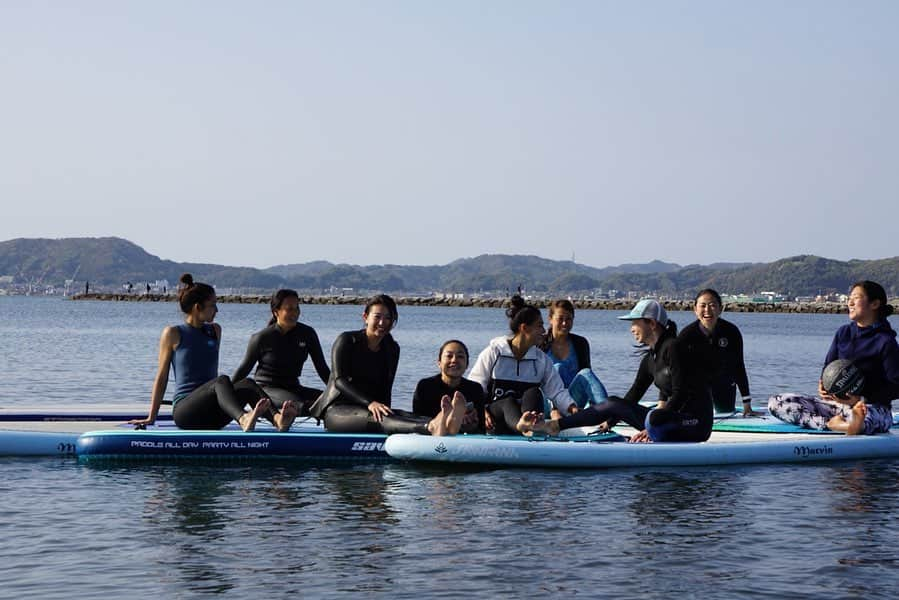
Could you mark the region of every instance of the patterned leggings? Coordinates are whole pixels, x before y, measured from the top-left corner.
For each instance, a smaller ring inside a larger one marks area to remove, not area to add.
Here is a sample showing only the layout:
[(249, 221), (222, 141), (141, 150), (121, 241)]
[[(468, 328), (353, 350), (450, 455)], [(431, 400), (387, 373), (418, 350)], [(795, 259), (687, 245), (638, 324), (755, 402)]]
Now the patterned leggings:
[[(771, 414), (781, 420), (808, 429), (827, 430), (827, 422), (834, 416), (840, 415), (848, 422), (852, 416), (851, 408), (844, 404), (826, 401), (816, 397), (788, 393), (771, 396), (768, 401), (768, 409)], [(867, 404), (867, 412), (864, 423), (863, 433), (869, 435), (888, 431), (892, 424), (892, 411), (883, 405)]]

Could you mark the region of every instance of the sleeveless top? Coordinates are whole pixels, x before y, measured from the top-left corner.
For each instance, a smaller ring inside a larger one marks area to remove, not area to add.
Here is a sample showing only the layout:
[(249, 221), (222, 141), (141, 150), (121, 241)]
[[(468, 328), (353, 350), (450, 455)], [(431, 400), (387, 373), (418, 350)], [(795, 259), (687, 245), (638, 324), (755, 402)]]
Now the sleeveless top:
[(210, 324), (204, 324), (199, 330), (185, 323), (177, 326), (180, 334), (180, 341), (174, 353), (171, 364), (174, 372), (175, 385), (173, 404), (189, 394), (201, 385), (218, 377), (219, 341), (216, 336), (214, 327)]

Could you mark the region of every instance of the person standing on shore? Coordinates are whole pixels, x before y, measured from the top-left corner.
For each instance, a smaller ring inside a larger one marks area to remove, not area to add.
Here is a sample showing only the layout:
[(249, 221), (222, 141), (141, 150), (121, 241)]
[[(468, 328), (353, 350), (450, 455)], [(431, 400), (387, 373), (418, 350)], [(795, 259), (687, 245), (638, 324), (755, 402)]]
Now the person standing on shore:
[(847, 302), (850, 322), (837, 330), (824, 361), (825, 366), (838, 359), (849, 359), (864, 376), (864, 384), (859, 394), (848, 394), (843, 398), (828, 393), (819, 378), (818, 397), (790, 394), (775, 395), (768, 399), (768, 408), (771, 414), (782, 420), (808, 429), (840, 431), (850, 435), (884, 433), (892, 426), (892, 401), (899, 398), (899, 349), (894, 331), (887, 318), (894, 313), (894, 307), (888, 304), (885, 289), (875, 281), (863, 280), (852, 285)]
[[(195, 283), (190, 273), (181, 276), (182, 287), (178, 296), (180, 307), (185, 316), (185, 323), (164, 328), (160, 338), (157, 371), (152, 391), (148, 418), (130, 420), (131, 425), (144, 426), (155, 423), (166, 389), (170, 369), (174, 369), (176, 387), (173, 402), (173, 420), (178, 427), (184, 429), (221, 429), (234, 419), (244, 431), (252, 431), (260, 417), (267, 417), (281, 432), (289, 429), (297, 414), (297, 408), (291, 403), (286, 403), (280, 411), (274, 411), (268, 398), (254, 381), (246, 379), (234, 384), (227, 375), (218, 375), (218, 362), (222, 331), (221, 326), (213, 322), (218, 311), (215, 290), (206, 283)], [(244, 410), (249, 405), (250, 411)]]
[(290, 289), (279, 289), (271, 296), (270, 305), (272, 315), (267, 327), (251, 337), (243, 360), (232, 375), (232, 381), (240, 381), (249, 375), (255, 364), (256, 368), (254, 379), (262, 388), (273, 403), (279, 409), (288, 401), (293, 402), (299, 409), (300, 415), (308, 415), (308, 408), (321, 394), (323, 390), (302, 386), (299, 379), (306, 359), (311, 358), (319, 377), (323, 383), (327, 384), (331, 372), (325, 360), (318, 336), (312, 327), (299, 322), (300, 310), (298, 293)]
[(696, 353), (702, 356), (700, 360), (709, 374), (710, 384), (716, 412), (723, 413), (733, 413), (736, 409), (735, 396), (738, 389), (741, 396), (743, 416), (751, 416), (757, 413), (752, 412), (749, 382), (744, 361), (743, 340), (740, 330), (732, 323), (720, 317), (723, 307), (721, 296), (713, 289), (703, 289), (694, 298), (694, 310), (697, 320), (685, 327), (678, 335), (687, 352)]

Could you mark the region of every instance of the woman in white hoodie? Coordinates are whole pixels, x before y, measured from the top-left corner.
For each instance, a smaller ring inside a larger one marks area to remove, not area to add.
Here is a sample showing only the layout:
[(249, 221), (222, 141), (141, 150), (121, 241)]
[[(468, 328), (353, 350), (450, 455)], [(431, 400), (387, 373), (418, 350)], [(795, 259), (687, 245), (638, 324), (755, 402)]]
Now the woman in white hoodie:
[(544, 394), (562, 414), (570, 414), (577, 411), (577, 406), (566, 389), (551, 360), (539, 347), (545, 335), (544, 323), (539, 309), (525, 303), (521, 296), (512, 297), (507, 313), (511, 335), (494, 338), (478, 357), (468, 377), (481, 385), (484, 390), (487, 403), (485, 415), (488, 429), (493, 428), (496, 433), (517, 434), (516, 426), (523, 412), (532, 411), (543, 414)]

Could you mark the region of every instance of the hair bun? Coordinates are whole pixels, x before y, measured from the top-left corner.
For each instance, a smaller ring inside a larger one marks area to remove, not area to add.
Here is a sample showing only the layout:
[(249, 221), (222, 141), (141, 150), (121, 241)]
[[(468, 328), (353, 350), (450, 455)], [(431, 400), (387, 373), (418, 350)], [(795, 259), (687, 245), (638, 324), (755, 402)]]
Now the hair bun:
[(188, 288), (194, 286), (194, 281), (192, 275), (188, 273), (184, 273), (180, 278), (181, 284)]

